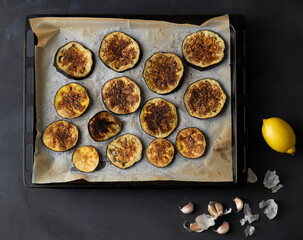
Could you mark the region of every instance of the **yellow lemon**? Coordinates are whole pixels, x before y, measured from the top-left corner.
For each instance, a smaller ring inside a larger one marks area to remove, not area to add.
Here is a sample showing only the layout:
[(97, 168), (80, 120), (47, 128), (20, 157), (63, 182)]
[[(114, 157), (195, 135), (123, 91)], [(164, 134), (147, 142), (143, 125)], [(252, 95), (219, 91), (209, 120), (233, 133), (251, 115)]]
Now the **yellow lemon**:
[(262, 132), (262, 134), (265, 140), (270, 147), (276, 151), (282, 153), (294, 154), (296, 150), (295, 148), (296, 138), (294, 131), (288, 123), (282, 119), (275, 117), (274, 117), (267, 119), (263, 119)]

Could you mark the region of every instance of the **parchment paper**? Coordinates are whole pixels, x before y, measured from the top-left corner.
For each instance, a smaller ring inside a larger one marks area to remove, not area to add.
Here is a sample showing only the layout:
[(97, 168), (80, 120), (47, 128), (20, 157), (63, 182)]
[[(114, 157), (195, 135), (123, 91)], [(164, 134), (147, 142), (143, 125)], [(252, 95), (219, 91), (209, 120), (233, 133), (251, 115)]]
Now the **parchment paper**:
[[(161, 21), (132, 20), (92, 18), (55, 18), (51, 17), (30, 19), (30, 23), (33, 31), (38, 36), (38, 44), (35, 50), (36, 100), (37, 133), (35, 147), (33, 174), (33, 183), (42, 183), (65, 182), (80, 179), (94, 182), (170, 180), (187, 181), (221, 181), (233, 181), (232, 160), (231, 109), (230, 39), (229, 22), (228, 14), (220, 17), (211, 19), (200, 26), (185, 24), (177, 24)], [(174, 53), (182, 57), (181, 44), (186, 35), (202, 29), (208, 29), (217, 32), (225, 41), (226, 45), (225, 58), (218, 66), (205, 71), (198, 71), (185, 64), (184, 80), (180, 83), (181, 87), (175, 92), (167, 95), (159, 95), (150, 91), (144, 81), (142, 74), (145, 62), (153, 53), (161, 51)], [(165, 168), (156, 168), (148, 162), (145, 155), (145, 150), (147, 146), (154, 138), (144, 133), (140, 126), (139, 119), (140, 110), (146, 101), (155, 97), (161, 97), (175, 104), (178, 110), (179, 122), (178, 126), (175, 130), (167, 139), (175, 145), (176, 134), (182, 129), (188, 127), (196, 127), (202, 131), (206, 138), (206, 152), (200, 159), (186, 159), (176, 151), (175, 158), (171, 164)], [(63, 152), (55, 152), (46, 148), (42, 142), (41, 137), (45, 128), (51, 123), (61, 119), (56, 113), (54, 106), (54, 98), (57, 91), (60, 87), (71, 82), (78, 82), (86, 88), (91, 99), (91, 103), (87, 111), (79, 118), (68, 120), (79, 128), (80, 136), (76, 147), (87, 145), (96, 147), (102, 159), (99, 167), (93, 173), (84, 173), (77, 170), (72, 163), (72, 155), (76, 148)], [(101, 88), (106, 81), (120, 76), (127, 76), (138, 84), (142, 93), (142, 100), (140, 109), (136, 113), (125, 115), (115, 115), (123, 124), (122, 130), (118, 136), (103, 142), (94, 142), (89, 135), (87, 125), (91, 117), (101, 110), (107, 110), (101, 99)], [(227, 100), (223, 109), (219, 115), (213, 118), (204, 120), (191, 117), (186, 111), (183, 101), (183, 96), (188, 86), (193, 82), (205, 78), (213, 78), (220, 83), (227, 96)], [(139, 65), (135, 68), (122, 73), (117, 73), (105, 66), (98, 57), (98, 52), (102, 38), (111, 31), (121, 31), (133, 37), (139, 42), (143, 55)], [(92, 74), (86, 79), (78, 81), (69, 79), (56, 71), (53, 65), (54, 55), (58, 48), (71, 41), (78, 41), (91, 50), (95, 56), (95, 68)], [(123, 170), (118, 168), (109, 162), (106, 157), (106, 148), (109, 142), (126, 133), (136, 134), (142, 142), (144, 148), (142, 160), (130, 168)]]

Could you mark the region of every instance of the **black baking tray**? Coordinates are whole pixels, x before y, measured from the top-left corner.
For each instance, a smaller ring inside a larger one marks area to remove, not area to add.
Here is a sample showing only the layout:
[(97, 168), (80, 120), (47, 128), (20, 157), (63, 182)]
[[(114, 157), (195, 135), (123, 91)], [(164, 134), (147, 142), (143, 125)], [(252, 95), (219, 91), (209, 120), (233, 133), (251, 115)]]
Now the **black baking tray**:
[(33, 166), (35, 146), (36, 131), (35, 90), (35, 64), (34, 47), (37, 43), (37, 39), (31, 30), (29, 19), (41, 17), (70, 17), (111, 18), (137, 19), (150, 20), (161, 20), (176, 23), (187, 23), (200, 25), (205, 21), (216, 16), (212, 15), (117, 15), (113, 14), (103, 15), (59, 15), (41, 14), (39, 15), (30, 15), (26, 17), (25, 22), (24, 61), (23, 102), (23, 181), (26, 187), (53, 187), (58, 188), (63, 187), (67, 188), (71, 187), (84, 188), (126, 188), (130, 187), (143, 188), (185, 188), (208, 187), (238, 187), (243, 186), (246, 182), (247, 131), (246, 116), (246, 101), (247, 97), (246, 82), (246, 29), (245, 18), (240, 15), (229, 15), (230, 20), (231, 42), (231, 71), (232, 91), (231, 95), (232, 113), (232, 144), (233, 166), (233, 182), (202, 182), (180, 181), (147, 181), (125, 182), (99, 182), (93, 183), (82, 180), (64, 183), (38, 184), (32, 183)]

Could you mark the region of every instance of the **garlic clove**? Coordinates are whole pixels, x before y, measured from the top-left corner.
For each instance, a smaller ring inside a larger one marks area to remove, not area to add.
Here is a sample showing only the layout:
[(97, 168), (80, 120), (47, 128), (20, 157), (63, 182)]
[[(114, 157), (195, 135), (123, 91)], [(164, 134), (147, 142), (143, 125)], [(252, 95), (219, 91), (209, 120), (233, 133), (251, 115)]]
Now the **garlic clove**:
[(194, 204), (191, 202), (189, 202), (189, 203), (181, 208), (182, 207), (179, 207), (182, 213), (187, 214), (191, 213), (192, 211), (193, 213), (194, 208)]
[(189, 227), (191, 231), (198, 232), (202, 232), (203, 230), (203, 228), (196, 223), (190, 223), (190, 226)]
[(229, 230), (230, 226), (229, 228), (229, 223), (225, 221), (224, 221), (222, 225), (216, 230), (213, 230), (219, 234), (226, 234)]
[(237, 212), (240, 212), (243, 208), (243, 203), (242, 199), (241, 199), (237, 197), (232, 201), (234, 201), (237, 209)]
[(195, 232), (199, 233), (203, 231), (203, 228), (196, 223), (190, 223), (188, 227), (188, 225), (186, 221), (183, 223), (183, 227), (190, 232), (192, 231)]
[(223, 215), (223, 206), (219, 203), (212, 201), (208, 204), (208, 210), (211, 215), (214, 219), (216, 219), (220, 216)]

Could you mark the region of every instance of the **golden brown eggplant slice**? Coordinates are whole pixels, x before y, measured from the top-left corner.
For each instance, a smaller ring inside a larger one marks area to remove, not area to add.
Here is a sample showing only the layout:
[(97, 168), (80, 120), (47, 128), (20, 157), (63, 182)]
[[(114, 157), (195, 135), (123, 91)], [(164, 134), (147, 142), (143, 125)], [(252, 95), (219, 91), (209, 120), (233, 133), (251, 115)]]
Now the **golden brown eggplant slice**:
[(94, 141), (104, 141), (108, 139), (117, 135), (121, 130), (121, 125), (119, 121), (110, 113), (106, 111), (101, 111), (95, 115), (91, 118), (88, 124), (88, 128), (90, 135)]
[(219, 83), (212, 79), (203, 79), (195, 82), (190, 85), (186, 91), (184, 97), (184, 101), (186, 108), (188, 112), (191, 116), (203, 119), (210, 118), (216, 116), (222, 109), (226, 100), (226, 96)]
[(192, 159), (201, 157), (204, 153), (205, 152), (206, 144), (205, 138), (203, 134), (199, 129), (195, 128), (185, 128), (180, 131), (177, 135), (176, 142), (177, 148), (180, 154), (187, 158), (191, 158)]
[(151, 56), (147, 61), (143, 73), (143, 77), (150, 90), (159, 94), (166, 94), (172, 92), (178, 85), (183, 76), (184, 68), (183, 64), (180, 58), (176, 55), (172, 53), (167, 53), (159, 52)]
[(57, 70), (61, 73), (70, 78), (78, 80), (87, 77), (91, 74), (94, 64), (92, 52), (79, 43), (72, 41), (63, 46), (59, 48), (55, 55), (54, 64)]
[(112, 79), (106, 82), (102, 89), (102, 97), (105, 104), (108, 109), (113, 112), (117, 114), (126, 114), (135, 112), (139, 108), (141, 101), (141, 96), (140, 89), (137, 84), (127, 77), (120, 77), (118, 78)]
[(201, 30), (191, 34), (185, 37), (182, 45), (182, 49), (183, 55), (185, 59), (189, 64), (200, 68), (204, 68), (221, 62), (224, 57), (224, 53), (225, 45), (224, 40), (217, 34), (211, 31), (207, 30)]
[(132, 68), (138, 63), (140, 56), (140, 48), (138, 44), (134, 39), (127, 35), (121, 32), (112, 32), (105, 36), (101, 43), (99, 52), (99, 56), (103, 63), (110, 68), (117, 72), (122, 72)]
[(75, 167), (80, 171), (90, 173), (88, 172), (93, 172), (97, 167), (99, 163), (99, 155), (97, 151), (94, 147), (90, 146), (82, 146), (78, 148), (77, 148), (72, 157), (72, 161)]
[(148, 146), (146, 150), (146, 156), (148, 161), (153, 165), (157, 167), (165, 167), (171, 163), (174, 157), (174, 147), (172, 143), (165, 139), (154, 139)]
[(90, 101), (89, 97), (85, 88), (79, 84), (75, 83), (71, 83), (62, 87), (57, 91), (54, 102), (55, 108), (57, 112), (58, 115), (63, 118), (72, 119), (81, 116), (86, 110), (90, 102)]
[(163, 99), (159, 98), (154, 98), (145, 103), (141, 111), (140, 116), (140, 121), (142, 129), (148, 134), (157, 138), (164, 138), (170, 135), (176, 127), (178, 123), (178, 118), (176, 108), (173, 104)]
[(66, 121), (60, 120), (62, 121), (57, 121), (49, 125), (45, 130), (42, 137), (42, 140), (45, 146), (52, 150), (61, 152), (64, 151), (68, 150), (74, 147), (77, 143), (79, 134), (78, 129), (76, 126)]
[(142, 156), (142, 144), (139, 138), (134, 135), (130, 134), (126, 134), (117, 138), (109, 143), (107, 147), (107, 156), (110, 161), (116, 166), (122, 169), (128, 168), (130, 167), (135, 163), (141, 160)]

